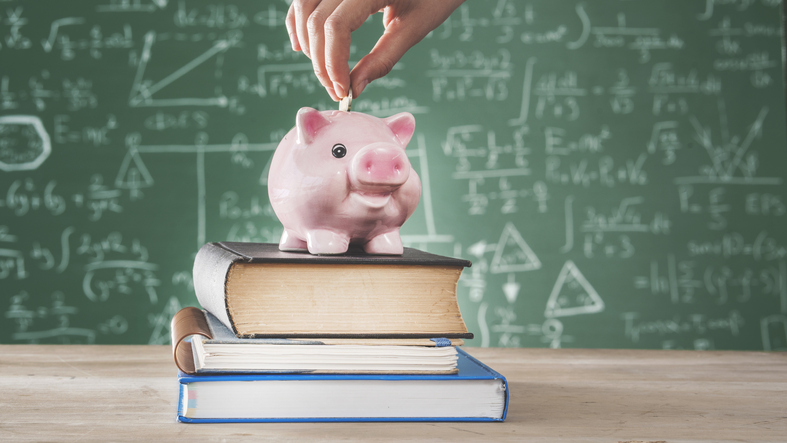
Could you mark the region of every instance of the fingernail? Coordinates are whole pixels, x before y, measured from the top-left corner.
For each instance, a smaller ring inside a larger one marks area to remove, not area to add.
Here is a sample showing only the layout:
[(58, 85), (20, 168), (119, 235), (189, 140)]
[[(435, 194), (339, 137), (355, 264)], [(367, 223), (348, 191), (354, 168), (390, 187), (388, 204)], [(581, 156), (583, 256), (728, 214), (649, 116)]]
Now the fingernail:
[(344, 88), (341, 84), (337, 82), (333, 82), (333, 86), (336, 93), (339, 98), (344, 98), (347, 94), (346, 90)]
[(357, 91), (355, 94), (356, 96), (361, 94), (366, 86), (367, 86), (369, 82), (368, 80), (364, 80), (356, 87)]

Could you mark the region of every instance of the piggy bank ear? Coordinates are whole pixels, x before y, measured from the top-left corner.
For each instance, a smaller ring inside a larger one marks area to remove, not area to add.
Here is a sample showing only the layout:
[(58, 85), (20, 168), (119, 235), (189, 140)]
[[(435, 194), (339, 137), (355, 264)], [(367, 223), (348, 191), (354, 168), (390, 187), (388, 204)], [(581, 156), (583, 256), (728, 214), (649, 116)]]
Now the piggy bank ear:
[(311, 143), (314, 138), (321, 129), (331, 123), (317, 110), (307, 107), (303, 107), (297, 112), (296, 121), (297, 142), (306, 144)]
[(393, 116), (383, 119), (399, 140), (402, 147), (406, 147), (410, 140), (414, 132), (415, 126), (415, 119), (409, 112), (403, 112)]

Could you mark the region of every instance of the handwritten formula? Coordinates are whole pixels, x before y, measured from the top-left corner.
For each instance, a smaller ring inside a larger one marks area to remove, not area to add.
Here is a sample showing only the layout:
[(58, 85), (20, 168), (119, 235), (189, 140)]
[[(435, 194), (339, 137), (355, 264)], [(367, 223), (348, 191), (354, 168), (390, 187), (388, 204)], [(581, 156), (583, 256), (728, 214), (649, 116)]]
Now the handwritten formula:
[[(461, 310), (478, 346), (675, 348), (787, 350), (787, 141), (780, 1), (772, 0), (722, 1), (704, 0), (566, 2), (498, 0), (466, 3), (403, 58), (389, 75), (371, 84), (353, 104), (353, 110), (383, 117), (408, 110), (418, 123), (407, 153), (424, 186), (420, 207), (402, 229), (404, 245), (471, 260), (457, 287)], [(267, 200), (267, 178), (272, 153), (302, 106), (336, 109), (314, 75), (310, 60), (291, 50), (284, 25), (286, 1), (98, 0), (81, 2), (0, 0), (0, 225), (1, 343), (168, 343), (169, 318), (183, 306), (196, 305), (190, 271), (197, 248), (208, 241), (278, 242), (282, 230)], [(372, 48), (382, 29), (379, 14), (354, 33), (349, 62), (355, 64)]]

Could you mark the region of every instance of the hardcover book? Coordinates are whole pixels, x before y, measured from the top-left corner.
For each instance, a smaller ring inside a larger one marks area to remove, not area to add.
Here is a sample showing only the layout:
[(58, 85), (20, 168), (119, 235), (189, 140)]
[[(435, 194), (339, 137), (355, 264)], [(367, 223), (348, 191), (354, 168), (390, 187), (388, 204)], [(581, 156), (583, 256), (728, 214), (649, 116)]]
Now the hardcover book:
[(180, 310), (173, 318), (171, 330), (175, 363), (182, 372), (190, 374), (265, 373), (436, 373), (447, 374), (456, 372), (457, 352), (454, 346), (463, 344), (462, 340), (434, 339), (271, 339), (238, 338), (211, 314), (194, 307), (188, 307)]
[(378, 256), (356, 251), (347, 254), (331, 256), (317, 256), (306, 253), (280, 251), (276, 244), (220, 242), (207, 244), (200, 249), (194, 262), (194, 288), (200, 304), (239, 337), (278, 338), (472, 338), (462, 318), (456, 298), (456, 285), (463, 269), (472, 265), (469, 261), (431, 254), (407, 247), (402, 256)]
[(180, 390), (178, 421), (191, 423), (226, 422), (369, 421), (503, 421), (506, 416), (509, 391), (506, 378), (458, 348), (458, 373), (451, 375), (370, 375), (332, 374), (324, 375), (302, 374), (268, 374), (220, 376), (179, 375)]

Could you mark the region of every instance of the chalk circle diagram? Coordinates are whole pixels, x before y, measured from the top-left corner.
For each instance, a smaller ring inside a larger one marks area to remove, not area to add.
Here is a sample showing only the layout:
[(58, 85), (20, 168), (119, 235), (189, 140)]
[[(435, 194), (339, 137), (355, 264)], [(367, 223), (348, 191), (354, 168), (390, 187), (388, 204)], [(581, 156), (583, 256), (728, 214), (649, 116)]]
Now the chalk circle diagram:
[(35, 170), (48, 158), (51, 152), (51, 140), (39, 117), (24, 115), (0, 116), (0, 171), (14, 171)]
[(549, 318), (562, 317), (602, 312), (605, 306), (603, 301), (596, 291), (572, 261), (568, 260), (562, 268), (546, 305), (545, 316)]

